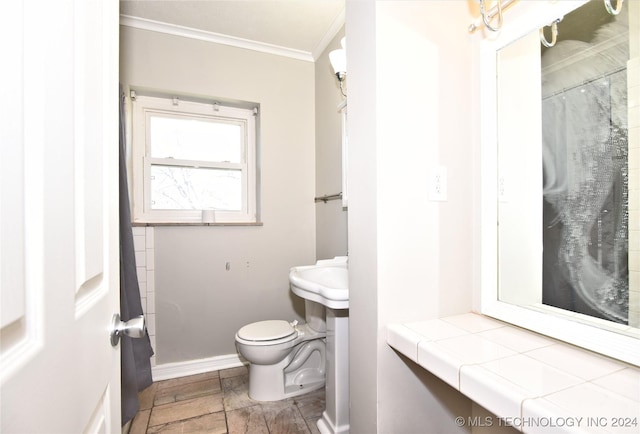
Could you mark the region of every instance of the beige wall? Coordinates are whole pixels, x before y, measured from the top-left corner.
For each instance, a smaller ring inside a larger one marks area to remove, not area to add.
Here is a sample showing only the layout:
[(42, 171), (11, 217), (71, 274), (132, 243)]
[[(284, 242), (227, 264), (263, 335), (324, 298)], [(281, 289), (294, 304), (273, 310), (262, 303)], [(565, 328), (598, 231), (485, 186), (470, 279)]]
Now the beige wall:
[[(467, 432), (468, 427), (456, 427), (454, 417), (471, 415), (471, 402), (427, 372), (402, 358), (386, 345), (385, 327), (387, 323), (430, 319), (469, 311), (471, 307), (473, 279), (473, 139), (471, 101), (472, 61), (471, 42), (466, 30), (471, 18), (466, 1), (384, 1), (368, 2), (347, 0), (346, 29), (348, 43), (349, 87), (349, 169), (350, 341), (351, 433)], [(446, 166), (448, 173), (448, 201), (434, 202), (428, 199), (429, 176), (437, 166)]]
[[(328, 52), (340, 47), (340, 40), (344, 35), (344, 29), (342, 29), (315, 63), (316, 133), (316, 197), (335, 194), (342, 191), (342, 116), (337, 107), (343, 100), (338, 83), (328, 58)], [(342, 201), (337, 200), (316, 203), (316, 251), (317, 259), (329, 259), (334, 257), (347, 255), (347, 210), (342, 208)]]
[(257, 320), (302, 318), (304, 305), (290, 294), (288, 279), (289, 267), (315, 262), (315, 150), (314, 63), (191, 39), (121, 26), (121, 81), (124, 85), (208, 97), (260, 103), (260, 211), (263, 227), (158, 226), (155, 231), (156, 353), (158, 364), (235, 354), (234, 335), (241, 326)]

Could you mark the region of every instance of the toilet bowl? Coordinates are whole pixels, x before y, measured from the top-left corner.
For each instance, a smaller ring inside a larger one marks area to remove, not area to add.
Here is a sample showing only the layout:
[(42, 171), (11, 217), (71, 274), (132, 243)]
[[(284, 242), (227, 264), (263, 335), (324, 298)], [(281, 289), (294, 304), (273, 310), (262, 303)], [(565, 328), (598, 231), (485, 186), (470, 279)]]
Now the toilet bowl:
[(235, 337), (238, 352), (249, 362), (249, 398), (260, 401), (276, 401), (306, 393), (323, 387), (325, 383), (325, 363), (326, 329), (323, 306), (314, 302), (305, 301), (305, 324), (298, 324), (296, 320), (290, 323), (283, 320), (270, 320), (251, 323), (239, 329)]

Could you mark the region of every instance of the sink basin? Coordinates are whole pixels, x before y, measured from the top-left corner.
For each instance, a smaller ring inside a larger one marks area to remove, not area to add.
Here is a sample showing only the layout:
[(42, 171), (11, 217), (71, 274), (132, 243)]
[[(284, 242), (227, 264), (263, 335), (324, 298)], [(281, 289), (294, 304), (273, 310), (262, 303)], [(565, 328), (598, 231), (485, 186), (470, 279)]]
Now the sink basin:
[(289, 275), (292, 291), (297, 295), (305, 299), (319, 303), (327, 307), (335, 309), (349, 309), (348, 266), (347, 257), (337, 257), (330, 260), (322, 260), (311, 266), (300, 266), (291, 268)]

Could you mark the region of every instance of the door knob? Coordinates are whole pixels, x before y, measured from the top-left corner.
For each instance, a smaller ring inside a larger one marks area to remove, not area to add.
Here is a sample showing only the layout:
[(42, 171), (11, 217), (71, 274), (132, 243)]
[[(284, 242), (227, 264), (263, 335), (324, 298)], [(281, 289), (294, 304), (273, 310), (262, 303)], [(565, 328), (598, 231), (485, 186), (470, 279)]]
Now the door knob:
[(121, 321), (120, 315), (117, 313), (113, 315), (111, 333), (110, 332), (111, 345), (115, 347), (119, 342), (121, 336), (125, 335), (131, 338), (143, 338), (146, 334), (145, 320), (143, 315), (131, 319), (125, 322)]

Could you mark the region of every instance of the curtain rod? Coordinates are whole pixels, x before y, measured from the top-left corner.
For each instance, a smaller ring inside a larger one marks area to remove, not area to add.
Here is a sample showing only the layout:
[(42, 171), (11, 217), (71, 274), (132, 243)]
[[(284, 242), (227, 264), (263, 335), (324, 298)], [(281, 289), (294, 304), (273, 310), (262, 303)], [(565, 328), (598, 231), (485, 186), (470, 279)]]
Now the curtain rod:
[(613, 70), (601, 75), (599, 75), (593, 78), (585, 80), (569, 87), (563, 88), (552, 93), (547, 95), (542, 95), (542, 101), (543, 101), (566, 92), (574, 90), (582, 86), (586, 86), (599, 80), (609, 79), (614, 75), (627, 70), (627, 66), (623, 65)]
[(327, 203), (327, 201), (332, 200), (342, 199), (342, 192), (339, 193), (331, 195), (326, 195), (319, 197), (315, 197), (314, 200), (316, 202), (323, 201), (321, 202)]
[[(489, 22), (494, 16), (498, 15), (500, 9), (501, 8), (503, 12), (511, 5), (518, 0), (498, 0), (501, 4), (500, 8), (498, 4), (497, 4), (483, 14), (485, 15), (477, 17), (475, 21), (469, 26), (468, 31), (471, 33), (475, 32), (483, 23), (484, 21)], [(481, 3), (487, 0), (479, 0)]]

